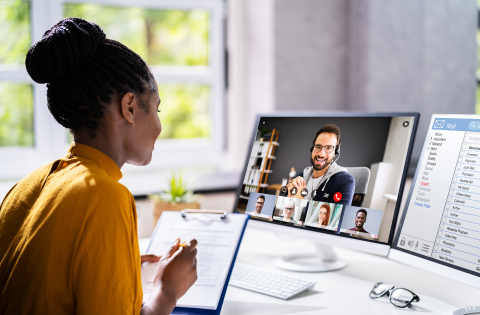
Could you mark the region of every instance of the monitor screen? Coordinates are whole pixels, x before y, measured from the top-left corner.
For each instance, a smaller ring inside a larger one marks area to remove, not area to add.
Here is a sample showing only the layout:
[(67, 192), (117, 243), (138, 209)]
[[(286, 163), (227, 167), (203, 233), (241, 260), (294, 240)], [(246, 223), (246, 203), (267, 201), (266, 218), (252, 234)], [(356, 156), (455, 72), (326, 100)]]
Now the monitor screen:
[(255, 136), (247, 158), (243, 180), (236, 205), (236, 212), (250, 214), (252, 219), (297, 229), (303, 229), (355, 239), (386, 244), (391, 244), (393, 236), (392, 226), (396, 221), (418, 118), (418, 114), (405, 113), (399, 114), (358, 114), (351, 113), (329, 116), (324, 114), (320, 117), (280, 116), (261, 116), (255, 128)]
[(478, 116), (468, 116), (434, 115), (430, 125), (406, 206), (394, 244), (394, 248), (477, 276), (480, 274), (480, 120)]

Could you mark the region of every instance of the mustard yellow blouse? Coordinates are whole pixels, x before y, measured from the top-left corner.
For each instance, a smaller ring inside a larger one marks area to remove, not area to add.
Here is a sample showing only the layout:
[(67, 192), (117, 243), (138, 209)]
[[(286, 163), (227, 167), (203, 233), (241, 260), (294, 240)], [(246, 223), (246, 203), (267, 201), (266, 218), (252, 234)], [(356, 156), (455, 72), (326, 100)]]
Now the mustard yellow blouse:
[(140, 257), (137, 236), (137, 220), (134, 199), (129, 190), (118, 182), (122, 176), (120, 169), (108, 156), (89, 146), (73, 143), (66, 157), (40, 167), (17, 183), (6, 196), (0, 207), (0, 314), (139, 314), (142, 302), (142, 292), (140, 270)]

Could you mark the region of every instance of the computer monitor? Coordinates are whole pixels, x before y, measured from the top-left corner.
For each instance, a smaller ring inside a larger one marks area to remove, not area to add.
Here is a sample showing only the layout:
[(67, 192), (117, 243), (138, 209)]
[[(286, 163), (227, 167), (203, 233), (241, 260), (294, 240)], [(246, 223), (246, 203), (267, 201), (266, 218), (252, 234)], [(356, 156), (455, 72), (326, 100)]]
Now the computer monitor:
[(406, 205), (393, 244), (389, 257), (396, 260), (432, 271), (471, 285), (480, 289), (480, 117), (473, 115), (443, 115), (437, 114), (432, 117)]
[[(411, 151), (419, 117), (419, 113), (358, 113), (348, 112), (285, 113), (258, 116), (247, 157), (234, 211), (251, 215), (250, 225), (284, 234), (306, 238), (318, 244), (338, 245), (386, 256), (392, 243)], [(321, 271), (341, 268), (346, 264), (337, 262), (324, 268), (306, 270), (301, 267), (295, 267), (284, 259), (276, 262), (286, 269), (305, 271)], [(327, 260), (333, 263), (336, 259), (332, 251), (320, 245)]]

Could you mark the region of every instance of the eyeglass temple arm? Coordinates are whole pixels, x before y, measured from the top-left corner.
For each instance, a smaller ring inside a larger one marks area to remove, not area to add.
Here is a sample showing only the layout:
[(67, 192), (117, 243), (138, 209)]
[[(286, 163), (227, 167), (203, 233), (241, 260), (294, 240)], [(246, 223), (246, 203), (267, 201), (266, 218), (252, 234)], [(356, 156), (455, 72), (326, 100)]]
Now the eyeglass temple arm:
[(419, 302), (420, 300), (419, 296), (416, 295), (415, 294), (413, 298), (407, 305), (408, 308), (412, 308), (413, 307), (412, 302)]

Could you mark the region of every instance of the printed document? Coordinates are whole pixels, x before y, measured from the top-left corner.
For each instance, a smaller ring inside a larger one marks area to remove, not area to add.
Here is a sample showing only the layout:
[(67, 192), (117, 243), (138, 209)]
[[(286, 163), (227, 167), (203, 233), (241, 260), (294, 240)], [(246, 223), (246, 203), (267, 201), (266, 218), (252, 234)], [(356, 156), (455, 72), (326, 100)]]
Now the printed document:
[[(203, 214), (187, 213), (185, 218), (178, 212), (165, 211), (158, 222), (147, 253), (159, 256), (164, 254), (172, 245), (178, 236), (182, 242), (195, 238), (198, 242), (197, 249), (197, 269), (198, 279), (185, 295), (177, 303), (177, 307), (186, 307), (210, 309), (216, 309), (235, 253), (247, 218), (245, 215), (229, 214), (223, 220), (219, 214)], [(144, 297), (145, 302), (150, 295), (153, 288), (153, 281), (158, 263), (147, 263), (142, 266), (142, 284)]]

